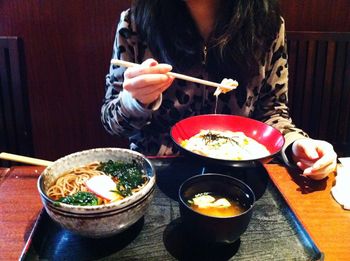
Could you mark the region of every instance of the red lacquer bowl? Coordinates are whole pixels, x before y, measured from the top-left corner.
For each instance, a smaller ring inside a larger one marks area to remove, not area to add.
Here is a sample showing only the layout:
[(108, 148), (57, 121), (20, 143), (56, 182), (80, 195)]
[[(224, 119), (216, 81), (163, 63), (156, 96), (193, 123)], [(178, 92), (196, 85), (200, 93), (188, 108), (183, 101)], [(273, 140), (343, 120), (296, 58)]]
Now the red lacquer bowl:
[[(251, 165), (257, 162), (266, 163), (270, 161), (276, 154), (280, 152), (285, 141), (283, 136), (280, 131), (262, 122), (248, 118), (234, 115), (214, 114), (209, 114), (205, 115), (200, 115), (187, 118), (180, 121), (173, 126), (170, 133), (173, 140), (183, 153), (196, 157), (202, 160), (209, 161), (216, 164), (222, 164), (232, 166), (244, 166)], [(236, 132), (241, 131), (247, 136), (254, 139), (263, 145), (269, 150), (270, 154), (264, 157), (256, 158), (248, 160), (226, 160), (207, 157), (188, 150), (181, 146), (181, 142), (199, 133), (202, 130), (219, 130), (221, 131), (226, 130)]]

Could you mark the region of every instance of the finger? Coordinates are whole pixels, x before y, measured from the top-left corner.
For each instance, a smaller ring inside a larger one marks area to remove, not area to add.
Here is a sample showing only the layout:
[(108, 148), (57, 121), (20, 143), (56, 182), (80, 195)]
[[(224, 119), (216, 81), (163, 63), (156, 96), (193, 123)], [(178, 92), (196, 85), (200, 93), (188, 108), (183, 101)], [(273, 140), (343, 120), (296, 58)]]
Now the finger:
[(150, 91), (149, 92), (145, 94), (157, 93), (161, 93), (169, 87), (171, 82), (167, 81), (167, 82), (162, 83), (164, 84), (159, 84), (155, 86), (152, 87), (154, 88), (148, 88), (146, 89)]
[(123, 87), (127, 90), (131, 92), (133, 90), (139, 90), (143, 89), (150, 88), (152, 89), (157, 88), (158, 85), (161, 85), (168, 82), (169, 77), (167, 75), (159, 74), (151, 74), (147, 75), (141, 75), (131, 79), (125, 80), (124, 83)]
[(327, 175), (332, 172), (336, 169), (336, 162), (331, 162), (331, 163), (327, 165), (322, 168), (317, 169), (313, 169), (312, 167), (305, 169), (303, 173), (306, 176), (312, 176), (316, 175), (327, 174)]
[(130, 93), (132, 93), (134, 97), (141, 97), (146, 95), (150, 95), (156, 93), (160, 94), (162, 92), (163, 84), (156, 84), (158, 85), (153, 85), (142, 87), (144, 88), (139, 88), (135, 89), (135, 88), (130, 90)]
[(312, 159), (317, 159), (319, 156), (318, 151), (317, 153), (316, 146), (312, 143), (314, 142), (309, 142), (311, 143), (305, 143), (303, 146), (304, 153), (308, 158), (314, 160)]
[(321, 169), (327, 166), (331, 163), (336, 162), (336, 160), (337, 156), (335, 152), (329, 152), (323, 156), (313, 164), (313, 167), (312, 167), (314, 170)]
[(305, 165), (307, 165), (309, 167), (313, 166), (315, 162), (315, 160), (311, 160), (303, 158), (300, 158), (299, 161)]
[(163, 83), (165, 84), (160, 85), (161, 91), (162, 92), (163, 92), (170, 87), (174, 79), (173, 77), (169, 77), (167, 82)]
[(126, 70), (124, 74), (125, 78), (130, 79), (136, 77), (140, 75), (153, 74), (164, 74), (172, 70), (172, 66), (167, 64), (156, 64), (158, 65), (150, 66), (137, 66), (131, 67)]
[(151, 67), (157, 65), (158, 63), (157, 61), (151, 58), (150, 58), (146, 60), (143, 62), (142, 62), (141, 66), (147, 67)]
[[(146, 60), (141, 64), (140, 63), (139, 67), (143, 67), (145, 68), (154, 66), (158, 64), (159, 63), (155, 60), (151, 58), (150, 58)], [(137, 71), (137, 67), (128, 67), (124, 73), (124, 76), (126, 79), (135, 77), (133, 76)]]
[(324, 156), (318, 160), (316, 161), (312, 161), (304, 159), (299, 159), (299, 162), (298, 160), (297, 164), (301, 169), (311, 168), (310, 169), (314, 170), (321, 169), (334, 162), (336, 162), (336, 155), (337, 154), (333, 153), (330, 155)]
[(294, 157), (299, 158), (317, 159), (318, 158), (318, 154), (316, 150), (316, 147), (313, 140), (308, 138), (304, 138), (302, 139), (296, 140), (293, 144), (292, 149)]
[(334, 172), (335, 168), (334, 169), (332, 165), (331, 167), (327, 168), (323, 171), (321, 172), (319, 171), (315, 173), (313, 173), (306, 175), (302, 175), (304, 176), (311, 179), (316, 180), (320, 180), (326, 178), (328, 176), (333, 172)]
[(308, 168), (310, 168), (310, 169), (314, 166), (315, 162), (315, 161), (308, 160), (306, 159), (300, 158), (296, 163), (296, 164), (300, 169), (304, 170)]
[(304, 170), (311, 167), (312, 165), (313, 164), (309, 165), (311, 164), (307, 164), (301, 161), (300, 161), (295, 164), (302, 170)]
[(149, 86), (144, 88), (136, 89), (132, 89), (130, 92), (133, 97), (142, 103), (147, 104), (145, 103), (150, 103), (157, 99), (162, 92), (167, 88), (169, 87), (169, 82), (166, 82), (162, 84)]

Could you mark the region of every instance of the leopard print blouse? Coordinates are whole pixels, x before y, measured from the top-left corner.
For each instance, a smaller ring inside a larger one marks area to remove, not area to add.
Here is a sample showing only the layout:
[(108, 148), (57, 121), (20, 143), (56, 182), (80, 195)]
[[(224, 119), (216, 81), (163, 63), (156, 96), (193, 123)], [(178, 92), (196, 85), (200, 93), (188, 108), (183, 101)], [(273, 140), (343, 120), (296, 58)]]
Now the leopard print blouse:
[[(131, 148), (147, 155), (170, 155), (177, 152), (169, 134), (171, 126), (183, 118), (196, 115), (214, 113), (215, 105), (214, 88), (205, 86), (190, 82), (175, 79), (171, 87), (164, 92), (156, 105), (151, 108), (146, 108), (142, 106), (122, 87), (125, 68), (112, 65), (106, 77), (106, 90), (101, 112), (102, 123), (108, 132), (129, 138)], [(217, 107), (217, 113), (238, 115), (255, 119), (266, 123), (280, 130), (286, 139), (285, 148), (296, 139), (308, 136), (303, 131), (295, 127), (290, 117), (287, 105), (288, 78), (287, 55), (284, 21), (282, 22), (279, 32), (269, 51), (266, 55), (265, 63), (259, 66), (259, 75), (252, 79), (246, 88), (242, 88), (220, 95)], [(130, 15), (130, 9), (122, 13), (117, 29), (112, 57), (137, 63), (153, 57), (146, 45), (138, 40), (138, 35)], [(201, 64), (185, 74), (208, 80), (208, 75)]]

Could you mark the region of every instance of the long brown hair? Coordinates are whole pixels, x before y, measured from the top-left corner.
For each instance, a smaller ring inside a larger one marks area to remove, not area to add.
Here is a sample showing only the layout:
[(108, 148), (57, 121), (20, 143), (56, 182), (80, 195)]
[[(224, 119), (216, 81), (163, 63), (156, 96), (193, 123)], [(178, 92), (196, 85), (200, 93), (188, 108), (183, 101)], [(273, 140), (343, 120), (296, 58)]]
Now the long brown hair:
[(203, 48), (205, 44), (208, 49), (206, 67), (209, 73), (210, 77), (218, 81), (225, 77), (234, 78), (244, 83), (257, 72), (258, 67), (270, 47), (278, 32), (281, 22), (278, 0), (221, 0), (219, 12), (214, 29), (208, 42), (204, 42), (187, 8), (185, 1), (181, 0), (134, 0), (132, 9), (138, 32), (147, 44), (153, 54), (159, 61), (171, 64), (179, 72), (184, 71), (203, 60)]

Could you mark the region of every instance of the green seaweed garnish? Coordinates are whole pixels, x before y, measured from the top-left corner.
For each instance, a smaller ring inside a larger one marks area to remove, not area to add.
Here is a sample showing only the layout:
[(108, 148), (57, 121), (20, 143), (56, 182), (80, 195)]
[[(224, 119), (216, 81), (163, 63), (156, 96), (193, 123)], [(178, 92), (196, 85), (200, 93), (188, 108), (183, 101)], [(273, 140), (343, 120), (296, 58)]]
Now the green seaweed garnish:
[(102, 171), (106, 174), (118, 179), (118, 183), (117, 183), (115, 192), (119, 194), (124, 197), (132, 195), (132, 190), (142, 185), (146, 182), (146, 177), (143, 175), (142, 168), (135, 160), (131, 163), (127, 163), (119, 161), (114, 161), (110, 160), (106, 162), (101, 162), (100, 167), (99, 165), (98, 170)]
[(65, 197), (60, 198), (58, 201), (59, 202), (71, 205), (87, 206), (91, 206), (98, 205), (98, 198), (93, 194), (89, 192), (81, 192), (81, 191), (71, 195), (69, 195)]

